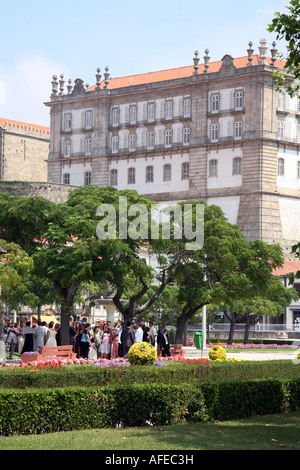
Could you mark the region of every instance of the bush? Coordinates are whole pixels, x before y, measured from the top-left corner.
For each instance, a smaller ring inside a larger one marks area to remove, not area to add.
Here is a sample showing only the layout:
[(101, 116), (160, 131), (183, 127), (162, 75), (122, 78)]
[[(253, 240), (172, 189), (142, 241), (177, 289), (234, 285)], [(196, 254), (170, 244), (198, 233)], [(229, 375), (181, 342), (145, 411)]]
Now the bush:
[(0, 391), (0, 436), (6, 436), (16, 434), (37, 434), (80, 429), (87, 429), (109, 427), (130, 427), (153, 425), (166, 425), (178, 422), (192, 422), (207, 421), (202, 391), (191, 386), (182, 386), (160, 385), (135, 385), (120, 387), (105, 387), (73, 388), (50, 390)]
[(137, 343), (133, 344), (129, 350), (128, 355), (128, 359), (131, 365), (153, 365), (157, 359), (157, 352), (154, 346), (149, 343), (145, 342), (140, 342), (142, 343)]
[(128, 427), (154, 425), (165, 425), (184, 422), (208, 422), (214, 420), (227, 420), (240, 419), (256, 415), (274, 414), (289, 411), (300, 410), (300, 378), (288, 381), (276, 380), (261, 380), (208, 383), (194, 385), (174, 385), (154, 384), (105, 387), (70, 387), (63, 389), (0, 390), (0, 436), (7, 436), (17, 434), (37, 434), (64, 431), (109, 427)]
[(226, 360), (227, 354), (225, 348), (224, 348), (221, 346), (215, 346), (209, 350), (209, 359), (211, 359), (213, 361), (217, 360), (222, 361)]

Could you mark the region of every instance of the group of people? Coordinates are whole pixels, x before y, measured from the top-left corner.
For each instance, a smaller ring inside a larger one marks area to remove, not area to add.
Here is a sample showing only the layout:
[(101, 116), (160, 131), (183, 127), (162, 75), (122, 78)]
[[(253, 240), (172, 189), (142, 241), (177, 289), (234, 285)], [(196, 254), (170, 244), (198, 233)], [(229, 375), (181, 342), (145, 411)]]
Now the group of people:
[[(96, 360), (100, 358), (115, 359), (118, 357), (127, 358), (130, 347), (137, 342), (148, 342), (161, 351), (163, 356), (170, 356), (170, 352), (168, 332), (162, 324), (157, 331), (152, 321), (148, 327), (140, 322), (133, 323), (129, 322), (125, 325), (122, 321), (116, 321), (113, 326), (110, 321), (99, 321), (92, 327), (91, 323), (83, 322), (70, 322), (69, 330), (70, 336), (70, 343), (73, 347), (73, 352), (76, 353), (78, 358), (87, 358), (92, 360)], [(9, 348), (10, 354), (12, 360), (14, 352), (18, 350), (19, 354), (27, 352), (35, 351), (39, 352), (41, 346), (60, 346), (60, 323), (56, 324), (52, 321), (48, 324), (39, 320), (35, 326), (28, 322), (24, 325), (22, 321), (19, 327), (17, 324), (10, 324), (6, 330), (6, 342)]]
[(168, 335), (168, 330), (161, 324), (157, 332), (153, 322), (149, 322), (149, 326), (146, 326), (140, 322), (133, 323), (129, 322), (125, 325), (122, 321), (115, 322), (113, 326), (110, 321), (99, 321), (92, 327), (90, 323), (75, 323), (74, 326), (76, 333), (74, 339), (74, 345), (73, 349), (78, 357), (88, 358), (93, 360), (101, 358), (114, 359), (118, 357), (127, 358), (130, 347), (137, 342), (148, 342), (161, 351), (163, 356), (170, 356), (170, 347)]
[(22, 322), (18, 325), (17, 323), (11, 323), (5, 328), (6, 338), (6, 343), (10, 353), (9, 358), (12, 359), (15, 352), (22, 354), (26, 352), (40, 351), (41, 346), (56, 346), (57, 344), (56, 336), (60, 326), (59, 323), (55, 324), (52, 320), (48, 325), (45, 321), (38, 320), (37, 323), (32, 324), (28, 320), (26, 323)]

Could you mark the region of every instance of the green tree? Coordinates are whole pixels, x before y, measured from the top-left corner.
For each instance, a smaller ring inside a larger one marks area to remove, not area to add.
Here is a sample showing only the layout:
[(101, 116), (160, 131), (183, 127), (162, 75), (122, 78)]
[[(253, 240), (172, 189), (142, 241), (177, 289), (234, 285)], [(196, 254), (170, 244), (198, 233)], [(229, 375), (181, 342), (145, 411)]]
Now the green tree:
[[(171, 259), (173, 253), (182, 252), (178, 263), (175, 277), (179, 290), (178, 301), (183, 307), (177, 319), (176, 343), (182, 343), (187, 322), (206, 305), (229, 305), (235, 300), (248, 300), (257, 296), (264, 296), (266, 289), (273, 281), (272, 270), (283, 264), (282, 248), (278, 245), (269, 245), (259, 240), (248, 242), (241, 233), (239, 227), (228, 222), (220, 208), (215, 206), (206, 206), (204, 213), (204, 243), (201, 249), (190, 251), (186, 250), (185, 239), (180, 240), (172, 239), (168, 245), (167, 251)], [(193, 202), (194, 206), (202, 202)]]
[(12, 295), (13, 289), (18, 289), (22, 284), (24, 275), (33, 270), (33, 264), (32, 260), (25, 251), (21, 249), (21, 247), (13, 243), (9, 243), (4, 240), (0, 240), (0, 284), (1, 288), (0, 299), (0, 362), (6, 359), (5, 354), (4, 331), (4, 305), (11, 305), (13, 308), (17, 306), (15, 299)]
[(284, 72), (280, 71), (276, 71), (274, 74), (275, 82), (280, 89), (285, 89), (290, 96), (298, 93), (300, 89), (299, 78), (300, 80), (300, 30), (299, 26), (300, 22), (300, 0), (291, 0), (286, 8), (288, 12), (286, 13), (282, 13), (276, 12), (274, 18), (268, 28), (268, 32), (277, 32), (277, 39), (281, 40), (284, 39), (287, 44), (287, 57), (280, 56), (287, 61), (284, 67)]

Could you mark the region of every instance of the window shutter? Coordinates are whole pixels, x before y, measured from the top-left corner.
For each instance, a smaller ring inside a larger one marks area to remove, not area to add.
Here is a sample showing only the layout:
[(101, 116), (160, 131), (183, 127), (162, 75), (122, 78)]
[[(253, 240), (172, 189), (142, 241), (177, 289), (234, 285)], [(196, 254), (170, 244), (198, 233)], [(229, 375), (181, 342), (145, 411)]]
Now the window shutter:
[(233, 135), (233, 127), (234, 129), (233, 123), (233, 119), (232, 119), (228, 121), (227, 124), (227, 137), (232, 137)]
[(85, 111), (82, 111), (81, 114), (81, 128), (84, 129), (85, 127)]
[(164, 100), (161, 100), (160, 105), (160, 118), (163, 119), (164, 117)]
[(141, 133), (141, 145), (142, 147), (146, 147), (146, 137), (147, 133), (146, 129), (143, 129)]
[(143, 113), (143, 117), (142, 115), (143, 121), (146, 121), (147, 119), (147, 102), (143, 102), (143, 107), (142, 105)]

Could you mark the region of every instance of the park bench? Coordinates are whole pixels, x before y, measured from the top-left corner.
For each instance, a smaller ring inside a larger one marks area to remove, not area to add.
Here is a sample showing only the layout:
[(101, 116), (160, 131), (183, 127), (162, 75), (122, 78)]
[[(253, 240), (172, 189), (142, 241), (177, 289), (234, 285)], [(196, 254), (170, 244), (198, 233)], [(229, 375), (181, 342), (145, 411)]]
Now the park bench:
[[(183, 345), (181, 344), (170, 344), (170, 355), (173, 356), (178, 356), (182, 358), (184, 358), (185, 355), (185, 351), (182, 349)], [(162, 351), (160, 350), (158, 350), (157, 354), (159, 358), (160, 357), (162, 356)]]
[(26, 363), (36, 361), (41, 361), (45, 359), (59, 358), (63, 358), (76, 359), (77, 355), (72, 352), (73, 346), (69, 345), (67, 346), (42, 346), (39, 353), (33, 354), (22, 354), (21, 357), (22, 362)]

